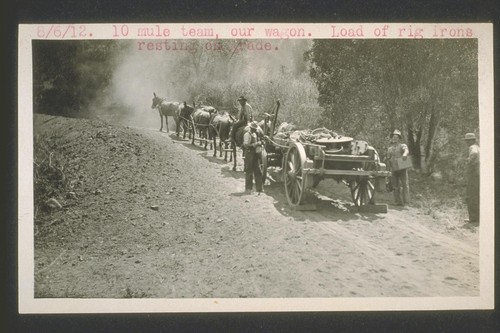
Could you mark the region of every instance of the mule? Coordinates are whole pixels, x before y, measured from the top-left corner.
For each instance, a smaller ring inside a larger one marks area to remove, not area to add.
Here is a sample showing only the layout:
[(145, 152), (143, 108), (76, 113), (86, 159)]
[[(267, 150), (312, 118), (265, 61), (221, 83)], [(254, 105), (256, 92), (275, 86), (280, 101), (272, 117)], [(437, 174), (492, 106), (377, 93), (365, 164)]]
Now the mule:
[[(209, 135), (209, 124), (213, 114), (217, 111), (215, 108), (208, 106), (203, 106), (198, 108), (193, 112), (192, 116), (194, 123), (194, 125), (197, 130), (199, 134), (199, 138), (205, 140), (205, 144), (204, 148), (207, 149), (208, 141), (212, 138)], [(193, 135), (192, 143), (194, 144), (194, 137)], [(200, 140), (200, 145), (202, 145), (202, 140)]]
[[(216, 157), (217, 151), (216, 139), (219, 138), (219, 145), (220, 157), (222, 157), (223, 145), (226, 150), (228, 147), (229, 132), (235, 120), (228, 112), (222, 111), (218, 111), (212, 115), (209, 126), (209, 136), (213, 139), (213, 143), (214, 151), (213, 156)], [(227, 161), (227, 149), (224, 156), (224, 161)], [(230, 154), (230, 163), (232, 160), (232, 154)]]
[(165, 117), (165, 122), (167, 130), (167, 133), (169, 133), (168, 120), (168, 116), (173, 117), (177, 128), (177, 111), (181, 103), (175, 102), (169, 102), (165, 101), (165, 99), (158, 96), (153, 92), (152, 106), (150, 107), (153, 109), (158, 109), (161, 123), (160, 132), (163, 130), (163, 117)]

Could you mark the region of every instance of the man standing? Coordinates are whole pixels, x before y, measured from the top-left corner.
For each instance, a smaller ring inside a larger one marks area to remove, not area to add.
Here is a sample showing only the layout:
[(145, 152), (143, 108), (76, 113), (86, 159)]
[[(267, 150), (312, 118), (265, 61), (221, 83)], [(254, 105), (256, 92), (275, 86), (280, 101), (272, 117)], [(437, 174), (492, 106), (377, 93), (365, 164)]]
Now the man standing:
[(262, 191), (262, 171), (260, 168), (258, 161), (259, 155), (257, 151), (263, 145), (257, 135), (258, 124), (254, 121), (249, 124), (250, 130), (244, 133), (243, 140), (243, 147), (245, 154), (245, 175), (246, 173), (245, 182), (245, 193), (251, 193), (253, 185), (253, 178), (255, 178), (256, 189), (259, 195)]
[(479, 147), (476, 142), (476, 138), (474, 133), (466, 133), (464, 139), (469, 148), (468, 153), (466, 173), (467, 180), (466, 195), (466, 200), (468, 208), (469, 222), (479, 224), (479, 176)]
[(391, 135), (391, 145), (388, 149), (387, 155), (388, 165), (393, 174), (391, 179), (394, 190), (395, 205), (403, 206), (409, 202), (409, 186), (407, 169), (398, 170), (394, 170), (394, 165), (397, 158), (403, 158), (403, 160), (406, 160), (409, 153), (407, 145), (401, 142), (402, 138), (400, 130), (395, 130)]
[(251, 106), (247, 103), (247, 99), (245, 97), (241, 96), (238, 99), (239, 105), (240, 103), (240, 108), (239, 112), (238, 119), (233, 125), (231, 130), (231, 134), (230, 136), (234, 143), (235, 141), (235, 136), (238, 129), (239, 128), (247, 125), (249, 121), (253, 121), (253, 111)]

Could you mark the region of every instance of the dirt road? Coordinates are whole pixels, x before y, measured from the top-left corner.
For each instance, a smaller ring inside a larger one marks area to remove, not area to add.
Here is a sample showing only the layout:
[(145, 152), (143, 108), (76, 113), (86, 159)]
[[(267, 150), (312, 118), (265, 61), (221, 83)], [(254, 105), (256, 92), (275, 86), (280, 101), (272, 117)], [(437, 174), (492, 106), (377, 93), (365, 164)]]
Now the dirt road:
[[(73, 178), (76, 198), (58, 197), (64, 208), (49, 215), (40, 215), (35, 222), (35, 297), (117, 298), (128, 297), (168, 298), (311, 297), (420, 296), (477, 296), (479, 292), (479, 242), (477, 230), (462, 229), (460, 221), (450, 219), (448, 214), (437, 215), (412, 207), (401, 209), (390, 205), (388, 214), (361, 214), (350, 208), (350, 195), (346, 186), (325, 180), (316, 189), (323, 197), (312, 198), (319, 208), (315, 211), (294, 211), (287, 206), (282, 183), (269, 182), (264, 188), (265, 195), (243, 195), (244, 175), (242, 171), (231, 172), (231, 164), (207, 151), (154, 129), (115, 127), (102, 122), (35, 115), (35, 133), (50, 138), (51, 148), (67, 161), (67, 174)], [(390, 202), (390, 195), (379, 196), (379, 202)]]

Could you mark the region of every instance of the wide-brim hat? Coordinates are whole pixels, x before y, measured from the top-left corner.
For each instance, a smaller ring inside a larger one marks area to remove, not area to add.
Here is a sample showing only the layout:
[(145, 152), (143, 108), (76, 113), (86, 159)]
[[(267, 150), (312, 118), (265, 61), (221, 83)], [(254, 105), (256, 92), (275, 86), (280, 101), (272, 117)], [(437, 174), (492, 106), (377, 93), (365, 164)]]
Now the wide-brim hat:
[(465, 140), (476, 140), (476, 137), (474, 133), (466, 133), (464, 139)]
[(250, 128), (257, 129), (258, 129), (258, 125), (257, 122), (254, 121), (249, 124)]
[(246, 103), (247, 99), (243, 96), (240, 96), (238, 99), (238, 101), (245, 101)]
[(390, 136), (391, 138), (395, 135), (398, 135), (401, 139), (402, 137), (402, 135), (400, 131), (398, 130), (394, 130), (391, 134)]

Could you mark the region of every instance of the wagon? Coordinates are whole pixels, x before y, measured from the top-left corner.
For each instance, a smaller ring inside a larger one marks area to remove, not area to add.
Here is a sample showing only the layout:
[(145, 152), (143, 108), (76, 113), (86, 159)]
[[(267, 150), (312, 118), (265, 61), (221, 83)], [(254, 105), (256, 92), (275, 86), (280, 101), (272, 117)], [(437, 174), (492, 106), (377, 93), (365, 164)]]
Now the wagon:
[(284, 183), (287, 200), (291, 206), (299, 206), (304, 202), (306, 190), (317, 186), (324, 179), (333, 179), (338, 182), (342, 182), (349, 186), (354, 204), (359, 207), (374, 203), (375, 192), (384, 189), (386, 177), (390, 176), (390, 172), (386, 170), (385, 164), (381, 162), (377, 151), (365, 141), (358, 140), (338, 134), (325, 128), (298, 131), (274, 133), (274, 123), (269, 135), (264, 137), (264, 143), (261, 158), (263, 172), (266, 176), (268, 167), (274, 167), (281, 168), (281, 177)]

